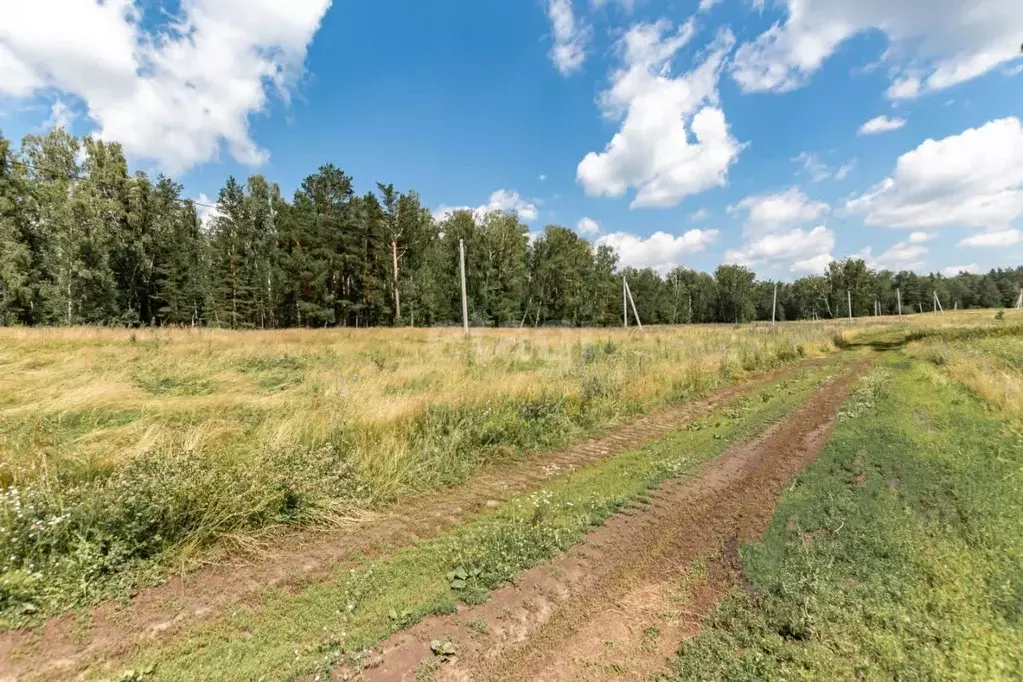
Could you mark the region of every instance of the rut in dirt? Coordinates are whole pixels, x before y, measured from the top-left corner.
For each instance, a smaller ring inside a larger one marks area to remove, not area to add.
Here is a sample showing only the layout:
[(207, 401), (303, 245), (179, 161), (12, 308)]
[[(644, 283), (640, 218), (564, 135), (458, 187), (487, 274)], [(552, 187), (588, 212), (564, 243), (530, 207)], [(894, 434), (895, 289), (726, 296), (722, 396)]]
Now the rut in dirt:
[(377, 513), (369, 513), (338, 528), (299, 531), (273, 539), (273, 548), (231, 558), (184, 576), (171, 576), (164, 585), (140, 590), (127, 605), (104, 604), (90, 610), (91, 627), (84, 633), (71, 615), (53, 619), (37, 630), (0, 632), (0, 679), (24, 676), (63, 679), (97, 666), (105, 673), (116, 672), (116, 663), (147, 645), (167, 641), (191, 627), (242, 607), (256, 606), (267, 587), (294, 592), (314, 582), (330, 578), (333, 571), (391, 548), (406, 546), (437, 535), (472, 516), (546, 484), (551, 478), (625, 453), (668, 434), (723, 405), (789, 373), (821, 364), (822, 359), (813, 359), (768, 372), (743, 383), (717, 390), (694, 402), (652, 413), (614, 427), (613, 431), (561, 451), (535, 454), (512, 462), (488, 466), (464, 484), (430, 494)]
[[(485, 605), (460, 609), (458, 613), (427, 618), (409, 630), (392, 636), (367, 658), (366, 669), (338, 668), (334, 679), (363, 679), (372, 681), (415, 680), (427, 673), (432, 680), (563, 680), (646, 679), (664, 668), (681, 643), (698, 632), (700, 622), (735, 584), (752, 589), (742, 574), (738, 547), (760, 538), (769, 524), (776, 502), (790, 479), (814, 461), (828, 439), (839, 409), (868, 362), (862, 360), (840, 377), (829, 382), (799, 408), (749, 442), (734, 446), (689, 478), (666, 481), (647, 510), (632, 509), (616, 514), (564, 557), (527, 571), (514, 585), (496, 590)], [(431, 641), (453, 644), (458, 654), (442, 661), (431, 649)]]

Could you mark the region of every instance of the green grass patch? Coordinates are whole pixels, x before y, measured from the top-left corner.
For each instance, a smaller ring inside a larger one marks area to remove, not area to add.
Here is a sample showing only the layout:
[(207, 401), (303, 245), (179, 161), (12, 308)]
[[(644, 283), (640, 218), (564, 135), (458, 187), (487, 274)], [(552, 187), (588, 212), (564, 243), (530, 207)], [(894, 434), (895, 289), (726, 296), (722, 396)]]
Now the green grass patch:
[(763, 542), (742, 548), (743, 565), (756, 593), (736, 590), (721, 604), (698, 637), (681, 647), (671, 678), (681, 680), (700, 679), (1019, 680), (1023, 674), (1023, 442), (965, 389), (948, 381), (934, 381), (935, 366), (892, 353), (849, 400), (832, 437), (818, 461), (793, 481), (780, 503)]
[(493, 512), (472, 519), (440, 537), (339, 572), (333, 580), (309, 588), (296, 595), (267, 592), (258, 607), (231, 615), (214, 624), (200, 628), (165, 648), (144, 653), (134, 667), (154, 667), (153, 679), (182, 680), (256, 680), (270, 670), (275, 678), (289, 678), (310, 673), (323, 673), (345, 659), (357, 662), (361, 652), (397, 630), (406, 628), (429, 614), (452, 612), (459, 601), (477, 603), (487, 599), (491, 590), (515, 578), (521, 572), (562, 553), (617, 510), (644, 496), (667, 478), (686, 474), (733, 443), (757, 432), (804, 401), (837, 367), (833, 364), (773, 383), (667, 438), (595, 466), (559, 477), (542, 489), (516, 498)]

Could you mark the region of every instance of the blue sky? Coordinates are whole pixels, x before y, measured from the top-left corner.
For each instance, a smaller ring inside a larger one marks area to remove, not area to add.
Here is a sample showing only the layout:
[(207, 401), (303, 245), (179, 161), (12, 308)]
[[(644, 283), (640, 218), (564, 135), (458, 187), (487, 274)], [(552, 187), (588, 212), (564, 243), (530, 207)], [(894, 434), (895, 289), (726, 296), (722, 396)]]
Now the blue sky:
[(835, 0), (667, 0), (454, 0), (349, 2), (342, 0), (196, 0), (167, 4), (121, 0), (39, 0), (0, 8), (0, 129), (15, 140), (56, 120), (80, 134), (97, 134), (124, 142), (134, 167), (172, 173), (193, 197), (214, 197), (228, 175), (266, 174), (289, 195), (320, 164), (331, 161), (353, 175), (361, 192), (381, 181), (417, 190), (438, 215), (455, 206), (516, 209), (535, 232), (550, 222), (576, 228), (588, 238), (617, 246), (627, 264), (665, 269), (678, 263), (709, 271), (722, 262), (746, 263), (765, 276), (791, 278), (821, 269), (829, 259), (858, 255), (877, 267), (939, 271), (962, 266), (980, 270), (1023, 263), (1023, 60), (1023, 5), (994, 0), (863, 0), (854, 4)]

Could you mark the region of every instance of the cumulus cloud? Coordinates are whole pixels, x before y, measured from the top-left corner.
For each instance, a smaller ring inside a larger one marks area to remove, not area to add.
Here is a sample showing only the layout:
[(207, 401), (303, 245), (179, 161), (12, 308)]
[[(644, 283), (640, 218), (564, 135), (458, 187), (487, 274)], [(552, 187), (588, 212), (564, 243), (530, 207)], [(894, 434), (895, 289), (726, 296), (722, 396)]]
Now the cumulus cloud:
[(580, 69), (585, 60), (587, 47), (592, 30), (575, 15), (571, 0), (549, 0), (547, 4), (547, 13), (552, 27), (553, 43), (550, 53), (550, 57), (555, 66), (562, 75), (570, 75)]
[(1023, 3), (1003, 0), (868, 0), (784, 0), (787, 18), (737, 50), (732, 67), (732, 77), (745, 91), (786, 91), (803, 85), (844, 42), (854, 36), (874, 30), (882, 31), (891, 43), (885, 60), (904, 59), (909, 68), (894, 63), (895, 80), (888, 94), (894, 98), (914, 97), (921, 92), (942, 89), (973, 78), (1020, 57), (1020, 37), (1023, 33)]
[(707, 12), (716, 5), (724, 0), (701, 0), (697, 9), (701, 12)]
[(623, 65), (612, 74), (610, 88), (602, 93), (600, 100), (605, 116), (622, 122), (620, 128), (602, 152), (589, 152), (577, 166), (577, 179), (588, 195), (620, 197), (630, 189), (637, 190), (631, 207), (669, 207), (677, 205), (684, 197), (726, 184), (728, 167), (737, 159), (742, 147), (730, 134), (724, 113), (718, 106), (717, 84), (724, 61), (734, 44), (734, 36), (723, 29), (703, 52), (700, 63), (686, 74), (671, 76), (671, 65), (678, 52), (692, 40), (696, 24), (691, 20), (676, 28), (669, 22), (663, 21), (635, 25), (617, 42), (617, 50)]
[(302, 70), (307, 49), (331, 0), (295, 0), (286, 4), (271, 0), (189, 0), (181, 3), (179, 13), (157, 26), (130, 0), (84, 1), (35, 0), (0, 4), (0, 94), (24, 99), (46, 91), (65, 93), (81, 100), (98, 129), (99, 136), (120, 141), (130, 155), (155, 160), (169, 172), (179, 172), (216, 157), (223, 141), (235, 160), (252, 166), (264, 162), (268, 155), (250, 136), (249, 116), (266, 108), (269, 91), (286, 99)]
[(693, 222), (701, 222), (706, 221), (710, 214), (707, 209), (701, 208), (690, 215), (690, 220)]
[(895, 130), (901, 128), (906, 124), (906, 120), (898, 117), (890, 118), (886, 115), (880, 115), (862, 124), (858, 130), (858, 135), (872, 135)]
[(968, 247), (991, 248), (1012, 246), (1023, 241), (1023, 234), (1019, 229), (1009, 229), (981, 232), (963, 239), (958, 242), (958, 246), (963, 247)]
[(749, 234), (764, 233), (778, 231), (787, 227), (813, 222), (827, 212), (830, 208), (827, 203), (810, 200), (798, 187), (792, 187), (785, 191), (776, 194), (754, 195), (747, 197), (738, 203), (727, 208), (728, 213), (746, 213), (745, 232)]
[(692, 229), (678, 237), (659, 231), (645, 238), (633, 234), (618, 232), (602, 236), (596, 241), (597, 245), (609, 245), (617, 251), (622, 265), (638, 268), (652, 267), (663, 275), (682, 262), (683, 256), (702, 251), (715, 242), (720, 234), (717, 230), (708, 230)]
[[(859, 254), (872, 269), (898, 271), (920, 269), (925, 265), (924, 257), (929, 251), (919, 240), (914, 241), (911, 236), (908, 240), (897, 242), (878, 257), (873, 257), (871, 248), (867, 247)], [(924, 233), (913, 233), (918, 235)]]
[(582, 235), (595, 235), (600, 233), (601, 229), (600, 223), (597, 221), (588, 217), (583, 217), (578, 222), (576, 228), (578, 233)]
[(769, 233), (748, 241), (741, 249), (730, 250), (725, 252), (725, 262), (751, 267), (764, 266), (771, 268), (785, 267), (792, 273), (820, 273), (833, 258), (831, 254), (835, 244), (834, 233), (822, 225), (809, 230), (797, 228), (787, 231)]
[(1014, 117), (992, 121), (980, 127), (936, 141), (931, 138), (898, 159), (894, 173), (865, 194), (850, 199), (846, 204), (846, 212), (865, 214), (865, 223), (898, 228), (923, 229), (944, 226), (996, 227), (1005, 228), (1023, 213), (1023, 125)]
[(907, 241), (912, 244), (919, 244), (927, 242), (934, 238), (935, 234), (919, 231), (917, 231), (910, 234)]
[(523, 221), (530, 222), (537, 219), (539, 211), (535, 200), (528, 200), (520, 196), (518, 192), (513, 190), (499, 189), (491, 194), (487, 203), (477, 207), (442, 205), (432, 212), (435, 220), (444, 220), (456, 211), (463, 210), (472, 211), (479, 219), (489, 213), (496, 212), (515, 214)]
[(943, 269), (943, 274), (949, 277), (953, 277), (963, 272), (971, 274), (978, 274), (982, 271), (978, 264), (973, 263), (971, 264), (950, 266)]

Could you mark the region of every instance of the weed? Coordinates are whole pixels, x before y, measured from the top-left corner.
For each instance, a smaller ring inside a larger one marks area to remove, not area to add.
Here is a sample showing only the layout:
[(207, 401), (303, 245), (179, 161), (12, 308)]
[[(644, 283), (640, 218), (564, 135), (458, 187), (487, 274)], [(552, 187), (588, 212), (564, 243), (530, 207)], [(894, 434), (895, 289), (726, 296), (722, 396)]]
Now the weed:
[(485, 635), (489, 633), (489, 627), (485, 620), (481, 618), (471, 618), (466, 621), (466, 626), (478, 634)]

